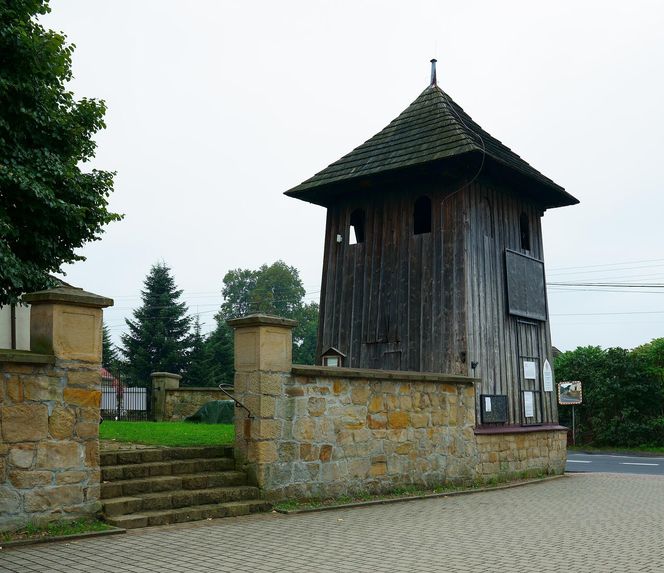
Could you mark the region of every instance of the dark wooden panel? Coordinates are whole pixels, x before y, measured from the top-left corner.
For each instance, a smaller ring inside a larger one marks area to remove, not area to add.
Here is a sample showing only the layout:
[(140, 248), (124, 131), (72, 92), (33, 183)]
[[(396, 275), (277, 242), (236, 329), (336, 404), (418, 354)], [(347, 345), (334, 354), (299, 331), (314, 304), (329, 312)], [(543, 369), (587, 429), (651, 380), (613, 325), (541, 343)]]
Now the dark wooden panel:
[(510, 314), (517, 316), (538, 320), (546, 320), (546, 301), (544, 277), (544, 262), (511, 250), (505, 250), (505, 261), (507, 277), (507, 289)]

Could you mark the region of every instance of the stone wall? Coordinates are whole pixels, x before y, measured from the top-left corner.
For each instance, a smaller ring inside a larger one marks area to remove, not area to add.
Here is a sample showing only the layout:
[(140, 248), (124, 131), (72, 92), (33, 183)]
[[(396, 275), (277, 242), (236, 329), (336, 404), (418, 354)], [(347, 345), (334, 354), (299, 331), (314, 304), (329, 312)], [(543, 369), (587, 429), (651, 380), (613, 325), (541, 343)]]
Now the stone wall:
[(155, 421), (180, 421), (196, 413), (203, 404), (215, 400), (227, 400), (229, 396), (216, 387), (180, 387), (181, 375), (165, 372), (155, 372), (151, 374), (152, 386), (152, 410)]
[[(384, 380), (385, 373), (362, 371), (347, 372), (321, 368), (294, 367), (291, 374), (269, 376), (271, 387), (266, 389), (266, 378), (261, 379), (263, 390), (274, 394), (274, 418), (261, 418), (252, 428), (252, 442), (247, 454), (248, 462), (259, 462), (260, 478), (271, 497), (279, 498), (332, 496), (361, 491), (381, 492), (408, 484), (431, 486), (448, 481), (471, 480), (477, 460), (472, 445), (474, 418), (473, 385), (466, 381), (437, 380), (423, 381), (403, 373), (397, 378)], [(251, 391), (255, 376), (239, 374), (237, 383)], [(245, 403), (252, 412), (258, 405), (254, 396), (248, 395)], [(261, 416), (272, 413), (264, 402), (258, 410)]]
[(100, 479), (98, 430), (101, 393), (100, 361), (101, 357), (101, 307), (113, 304), (111, 300), (71, 288), (61, 288), (30, 295), (33, 306), (31, 329), (31, 341), (41, 352), (0, 351), (0, 531), (9, 530), (30, 523), (39, 523), (55, 519), (93, 515), (99, 510)]
[(538, 473), (558, 474), (564, 470), (566, 430), (558, 426), (527, 431), (521, 428), (476, 429), (474, 380), (468, 377), (421, 373), (291, 365), (291, 320), (256, 315), (230, 321), (235, 330), (236, 368), (235, 397), (249, 409), (251, 418), (241, 408), (236, 411), (236, 458), (269, 499), (328, 497), (363, 491), (380, 492), (406, 485), (432, 486), (450, 482), (463, 482)]
[(228, 396), (217, 388), (211, 387), (185, 387), (174, 389), (166, 389), (163, 421), (180, 421), (196, 413), (202, 405), (208, 402), (218, 400), (228, 400)]
[(488, 478), (496, 476), (510, 475), (533, 474), (543, 472), (549, 474), (559, 474), (563, 473), (566, 462), (567, 428), (557, 429), (545, 426), (532, 428), (514, 428), (504, 432), (476, 430), (475, 441), (479, 456), (477, 471), (479, 475)]

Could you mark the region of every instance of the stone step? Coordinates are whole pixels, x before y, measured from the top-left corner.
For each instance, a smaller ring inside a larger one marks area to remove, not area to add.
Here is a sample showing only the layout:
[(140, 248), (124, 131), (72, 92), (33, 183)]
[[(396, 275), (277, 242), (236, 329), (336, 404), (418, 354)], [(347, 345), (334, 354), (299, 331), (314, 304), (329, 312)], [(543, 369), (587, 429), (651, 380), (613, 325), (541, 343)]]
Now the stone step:
[(100, 452), (100, 463), (102, 467), (132, 464), (137, 464), (199, 458), (233, 458), (233, 446), (209, 446), (195, 447), (191, 447), (173, 447), (148, 449), (126, 450), (109, 450)]
[(105, 482), (101, 483), (101, 500), (107, 499), (131, 496), (148, 493), (155, 493), (167, 491), (204, 489), (204, 488), (242, 485), (246, 483), (246, 473), (237, 471), (224, 471), (220, 472), (204, 472), (178, 475), (162, 476)]
[(185, 507), (214, 504), (221, 504), (231, 502), (255, 499), (259, 494), (259, 490), (251, 486), (242, 485), (231, 487), (218, 487), (178, 491), (170, 491), (155, 493), (150, 493), (107, 499), (102, 502), (104, 515), (109, 518), (124, 515), (140, 513), (147, 511), (155, 511), (175, 509)]
[(271, 507), (269, 503), (258, 499), (249, 499), (251, 500), (236, 501), (217, 504), (210, 504), (178, 508), (178, 509), (146, 511), (136, 514), (116, 516), (105, 518), (109, 524), (127, 529), (161, 525), (214, 518), (232, 517), (269, 510)]
[(143, 506), (143, 499), (140, 497), (125, 496), (125, 497), (110, 498), (102, 501), (102, 510), (105, 518), (118, 516), (132, 514), (141, 510)]
[(109, 465), (101, 467), (102, 481), (109, 481), (124, 480), (169, 475), (191, 474), (201, 472), (235, 470), (235, 462), (233, 458), (221, 457), (219, 458), (196, 458), (180, 460), (174, 460), (155, 462), (135, 463), (120, 465)]

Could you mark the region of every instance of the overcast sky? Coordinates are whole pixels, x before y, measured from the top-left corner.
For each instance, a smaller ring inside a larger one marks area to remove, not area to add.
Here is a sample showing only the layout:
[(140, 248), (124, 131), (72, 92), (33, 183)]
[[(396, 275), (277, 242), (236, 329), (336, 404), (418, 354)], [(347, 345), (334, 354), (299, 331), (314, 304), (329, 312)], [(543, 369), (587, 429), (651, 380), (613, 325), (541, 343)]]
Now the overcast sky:
[[(42, 20), (45, 26), (64, 32), (75, 45), (73, 89), (78, 96), (103, 98), (108, 104), (107, 129), (99, 135), (95, 167), (118, 172), (110, 208), (125, 215), (124, 221), (110, 225), (101, 240), (81, 250), (88, 260), (65, 268), (68, 282), (116, 300), (104, 316), (116, 339), (123, 330), (124, 318), (139, 304), (142, 282), (152, 263), (163, 260), (170, 266), (190, 308), (209, 329), (221, 301), (222, 278), (230, 268), (252, 268), (281, 259), (299, 269), (310, 300), (319, 300), (325, 209), (292, 199), (281, 194), (374, 135), (410, 104), (429, 83), (429, 58), (438, 57), (438, 84), (484, 128), (581, 201), (580, 205), (547, 211), (543, 220), (548, 282), (664, 283), (664, 199), (661, 170), (664, 141), (664, 3), (657, 0), (532, 2), (528, 1), (282, 1), (52, 0), (52, 14)], [(619, 287), (607, 292), (556, 287), (548, 289), (553, 343), (563, 350), (585, 345), (632, 347), (664, 335), (664, 289)]]

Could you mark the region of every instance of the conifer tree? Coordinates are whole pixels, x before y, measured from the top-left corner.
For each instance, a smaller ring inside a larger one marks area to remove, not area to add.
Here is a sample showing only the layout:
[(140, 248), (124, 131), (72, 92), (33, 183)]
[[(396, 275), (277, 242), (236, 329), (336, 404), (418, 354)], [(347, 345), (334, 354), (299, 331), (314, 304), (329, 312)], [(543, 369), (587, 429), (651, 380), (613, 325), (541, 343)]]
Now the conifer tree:
[(114, 344), (112, 343), (108, 327), (104, 322), (102, 330), (102, 366), (111, 371), (117, 364), (119, 360), (118, 354)]
[(152, 266), (144, 282), (142, 293), (142, 306), (134, 311), (133, 319), (126, 319), (128, 332), (122, 335), (123, 347), (121, 351), (127, 361), (127, 371), (133, 385), (145, 386), (149, 385), (151, 372), (162, 371), (181, 374), (187, 369), (192, 340), (190, 332), (191, 319), (187, 314), (186, 304), (180, 300), (183, 291), (178, 289), (169, 267), (164, 263), (158, 263)]
[(219, 312), (215, 317), (216, 327), (205, 340), (206, 352), (206, 357), (205, 361), (206, 369), (206, 385), (215, 386), (221, 384), (233, 385), (234, 381), (234, 343), (233, 339), (234, 335), (232, 329), (226, 322), (227, 319), (223, 312)]
[(201, 326), (199, 314), (194, 317), (193, 333), (191, 339), (191, 348), (189, 356), (189, 365), (185, 376), (182, 382), (183, 386), (204, 386), (208, 385), (207, 359), (207, 351), (205, 338), (201, 332)]

